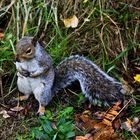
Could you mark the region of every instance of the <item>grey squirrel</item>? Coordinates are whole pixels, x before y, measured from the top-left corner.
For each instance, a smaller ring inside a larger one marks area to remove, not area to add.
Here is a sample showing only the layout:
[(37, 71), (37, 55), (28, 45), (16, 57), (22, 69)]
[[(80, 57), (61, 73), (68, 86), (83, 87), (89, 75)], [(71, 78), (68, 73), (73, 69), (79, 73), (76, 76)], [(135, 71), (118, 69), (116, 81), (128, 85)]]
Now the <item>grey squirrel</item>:
[(125, 91), (122, 87), (121, 83), (116, 80), (108, 75), (92, 62), (84, 57), (77, 55), (68, 57), (59, 64), (54, 69), (53, 65), (52, 60), (50, 56), (41, 45), (37, 42), (33, 43), (33, 38), (28, 36), (20, 39), (16, 46), (16, 66), (18, 79), (17, 80), (17, 84), (19, 91), (23, 93), (25, 96), (20, 96), (20, 100), (24, 100), (28, 98), (30, 94), (34, 94), (35, 98), (39, 101), (39, 108), (37, 114), (39, 115), (43, 115), (45, 111), (45, 106), (51, 101), (52, 97), (62, 89), (66, 87), (75, 81), (79, 81), (81, 88), (82, 92), (91, 102), (96, 99), (102, 100), (105, 104), (110, 105), (117, 101), (123, 101), (124, 99)]

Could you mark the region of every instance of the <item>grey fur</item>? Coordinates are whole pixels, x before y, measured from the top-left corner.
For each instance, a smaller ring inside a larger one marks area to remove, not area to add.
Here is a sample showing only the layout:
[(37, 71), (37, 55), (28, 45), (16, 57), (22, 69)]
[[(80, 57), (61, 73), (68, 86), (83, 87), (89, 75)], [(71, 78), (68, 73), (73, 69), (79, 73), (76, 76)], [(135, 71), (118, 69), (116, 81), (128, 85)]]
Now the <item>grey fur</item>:
[[(17, 84), (19, 91), (25, 94), (25, 95), (34, 94), (35, 97), (38, 101), (40, 105), (46, 106), (51, 100), (53, 96), (52, 94), (52, 90), (54, 78), (54, 69), (52, 65), (52, 60), (49, 54), (47, 54), (42, 46), (41, 47), (39, 43), (37, 43), (35, 47), (35, 54), (33, 58), (28, 60), (26, 60), (26, 59), (19, 62), (16, 62), (16, 68), (18, 72), (17, 75), (18, 77)], [(17, 43), (21, 45), (16, 47), (23, 47), (24, 40), (28, 43), (32, 41), (28, 41), (33, 38), (30, 38), (27, 37), (22, 39)], [(29, 73), (29, 77), (26, 77), (24, 76), (22, 71), (26, 71)], [(29, 46), (31, 46), (28, 44), (24, 44), (25, 45)], [(32, 77), (34, 75), (37, 77)]]
[[(81, 88), (81, 89), (83, 93), (91, 102), (95, 100), (97, 102), (96, 98), (103, 101), (107, 104), (111, 104), (119, 100), (123, 101), (124, 97), (124, 93), (122, 91), (122, 87), (121, 83), (117, 81), (113, 78), (108, 75), (104, 72), (96, 65), (91, 61), (87, 59), (84, 57), (77, 55), (68, 57), (63, 61), (54, 69), (52, 65), (52, 60), (49, 54), (47, 54), (42, 46), (38, 43), (37, 44), (35, 48), (35, 55), (32, 59), (28, 60), (25, 60), (21, 62), (16, 62), (16, 66), (18, 73), (18, 79), (17, 84), (20, 91), (25, 94), (29, 94), (33, 93), (38, 101), (39, 101), (39, 103), (45, 106), (49, 103), (54, 95), (55, 94), (75, 81), (79, 81)], [(30, 77), (26, 77), (22, 75), (22, 70), (27, 71), (30, 73)], [(23, 41), (25, 45), (29, 46), (31, 45), (25, 43), (23, 40), (31, 40), (31, 38), (27, 37), (25, 38), (20, 40), (21, 42)], [(38, 77), (34, 78), (31, 76), (35, 74)], [(29, 43), (32, 41), (27, 41), (25, 42)], [(46, 76), (45, 72), (48, 71)], [(20, 46), (16, 46), (19, 47), (20, 49)], [(22, 42), (21, 45), (22, 47)]]
[(107, 103), (105, 104), (112, 104), (117, 101), (120, 100), (122, 101), (124, 98), (124, 94), (122, 91), (123, 88), (122, 87), (121, 83), (116, 80), (108, 75), (104, 72), (96, 65), (91, 61), (82, 56), (74, 55), (76, 56), (71, 56), (68, 58), (67, 58), (58, 65), (55, 70), (55, 78), (54, 82), (53, 91), (57, 93), (60, 90), (66, 87), (75, 81), (79, 81), (81, 88), (81, 89), (83, 93), (90, 101), (96, 98), (105, 102)]

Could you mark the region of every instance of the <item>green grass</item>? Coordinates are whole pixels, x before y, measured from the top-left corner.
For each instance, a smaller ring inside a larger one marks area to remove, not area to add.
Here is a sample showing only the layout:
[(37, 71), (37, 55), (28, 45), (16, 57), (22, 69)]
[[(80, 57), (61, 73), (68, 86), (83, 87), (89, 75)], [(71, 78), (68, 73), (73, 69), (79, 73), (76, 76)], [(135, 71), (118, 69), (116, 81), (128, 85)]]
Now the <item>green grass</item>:
[[(15, 44), (22, 36), (36, 36), (38, 40), (43, 42), (46, 50), (52, 57), (55, 65), (56, 65), (67, 56), (75, 54), (83, 55), (89, 58), (102, 68), (105, 71), (110, 75), (118, 79), (119, 79), (124, 75), (129, 75), (130, 66), (140, 61), (138, 51), (140, 42), (139, 37), (139, 31), (140, 5), (136, 0), (130, 1), (123, 1), (119, 0), (117, 1), (99, 0), (83, 2), (82, 0), (78, 1), (65, 1), (59, 0), (47, 2), (47, 3), (43, 0), (32, 1), (18, 0), (14, 0), (12, 1), (0, 1), (0, 32), (4, 32), (4, 38), (0, 39), (0, 73), (2, 77), (3, 95), (1, 95), (4, 99), (11, 98), (13, 92), (16, 87), (15, 68), (14, 64)], [(64, 117), (64, 122), (70, 124), (69, 131), (73, 133), (73, 125), (72, 118), (69, 118), (74, 111), (70, 108), (62, 109), (65, 107), (60, 103), (56, 102), (52, 108), (59, 108), (55, 113), (56, 116), (47, 112), (46, 117), (39, 120), (37, 126), (29, 131), (24, 136), (18, 133), (16, 138), (21, 140), (28, 138), (34, 139), (38, 137), (47, 136), (51, 137), (51, 139), (63, 139), (65, 138), (60, 138), (63, 133), (59, 127), (66, 127), (62, 122), (62, 126), (58, 122)], [(79, 23), (77, 29), (69, 28), (65, 28), (63, 23), (60, 17), (66, 18), (75, 14), (79, 18)], [(71, 104), (77, 109), (76, 104), (80, 111), (83, 97), (80, 95), (75, 103)], [(139, 116), (140, 110), (139, 104), (134, 108), (132, 110), (132, 115), (134, 113)], [(50, 122), (55, 119), (57, 129), (52, 128)], [(51, 132), (46, 131), (48, 128), (43, 127), (42, 123), (47, 123), (51, 130)], [(29, 118), (26, 118), (25, 126), (26, 126)], [(11, 80), (5, 80), (7, 76)], [(129, 135), (125, 134), (123, 135), (129, 138)], [(67, 131), (63, 134), (67, 136)], [(48, 114), (50, 114), (50, 119), (48, 115)]]

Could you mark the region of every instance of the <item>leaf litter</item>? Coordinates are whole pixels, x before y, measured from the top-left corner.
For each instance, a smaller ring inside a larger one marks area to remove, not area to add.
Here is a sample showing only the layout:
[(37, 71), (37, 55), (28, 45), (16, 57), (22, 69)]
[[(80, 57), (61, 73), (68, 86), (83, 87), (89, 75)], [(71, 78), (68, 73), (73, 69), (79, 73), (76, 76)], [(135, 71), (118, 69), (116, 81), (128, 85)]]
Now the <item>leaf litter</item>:
[[(114, 140), (118, 140), (122, 138), (116, 134), (115, 131), (121, 131), (124, 129), (133, 133), (137, 131), (138, 129), (139, 120), (136, 116), (132, 119), (126, 118), (124, 122), (124, 118), (125, 109), (126, 111), (128, 104), (132, 101), (130, 100), (122, 107), (120, 102), (117, 102), (110, 108), (105, 112), (102, 113), (96, 112), (93, 114), (96, 116), (96, 120), (95, 118), (91, 116), (91, 112), (89, 111), (85, 111), (81, 114), (77, 114), (75, 117), (76, 125), (80, 130), (84, 130), (87, 134), (84, 136), (76, 136), (76, 140)], [(87, 112), (89, 113), (84, 113)]]

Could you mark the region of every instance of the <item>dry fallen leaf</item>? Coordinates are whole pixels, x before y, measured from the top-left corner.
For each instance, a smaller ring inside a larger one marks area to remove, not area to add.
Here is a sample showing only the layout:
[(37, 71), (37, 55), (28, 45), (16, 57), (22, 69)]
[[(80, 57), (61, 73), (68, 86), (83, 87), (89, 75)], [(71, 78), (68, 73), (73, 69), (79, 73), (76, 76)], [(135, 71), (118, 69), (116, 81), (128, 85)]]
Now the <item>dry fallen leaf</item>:
[(76, 140), (93, 140), (93, 138), (92, 134), (87, 134), (84, 136), (76, 136)]
[(107, 126), (107, 125), (102, 122), (98, 122), (100, 123), (96, 123), (94, 126), (94, 128), (98, 130), (103, 128)]
[(112, 126), (112, 122), (106, 119), (102, 119), (104, 120), (102, 122), (108, 126)]
[(17, 106), (10, 109), (12, 111), (18, 112), (24, 109), (24, 108), (20, 106)]
[[(89, 116), (90, 113), (86, 111), (85, 110), (82, 114), (78, 114), (75, 116), (75, 120), (78, 127), (78, 128), (83, 129), (89, 131), (95, 128), (94, 127), (94, 126), (97, 122), (94, 120)], [(85, 114), (88, 113), (89, 113), (89, 114)]]
[(123, 89), (127, 92), (126, 93), (132, 94), (134, 91), (134, 90), (130, 85), (128, 82), (129, 81), (127, 81), (122, 78), (119, 80), (121, 80)]
[(104, 112), (98, 111), (94, 113), (94, 115), (96, 118), (97, 119), (101, 119), (99, 120), (103, 119), (106, 113), (107, 112)]
[(74, 14), (71, 18), (63, 19), (62, 19), (64, 23), (65, 27), (70, 28), (68, 27), (76, 28), (78, 25), (79, 20), (78, 19)]
[(114, 129), (111, 127), (105, 127), (96, 132), (93, 136), (93, 140), (119, 140), (119, 137), (114, 133)]
[(133, 120), (133, 126), (134, 126), (139, 123), (139, 118), (138, 117), (134, 117)]
[(84, 136), (76, 136), (76, 140), (89, 140)]
[(121, 128), (126, 130), (129, 131), (134, 132), (138, 130), (139, 126), (138, 127), (139, 119), (140, 118), (134, 117), (133, 120), (131, 120), (127, 118), (127, 120), (125, 122), (121, 123)]
[(5, 117), (5, 119), (10, 117), (7, 113), (7, 111), (6, 110), (2, 110), (1, 112), (0, 110), (0, 114), (4, 115), (3, 116), (4, 119)]

